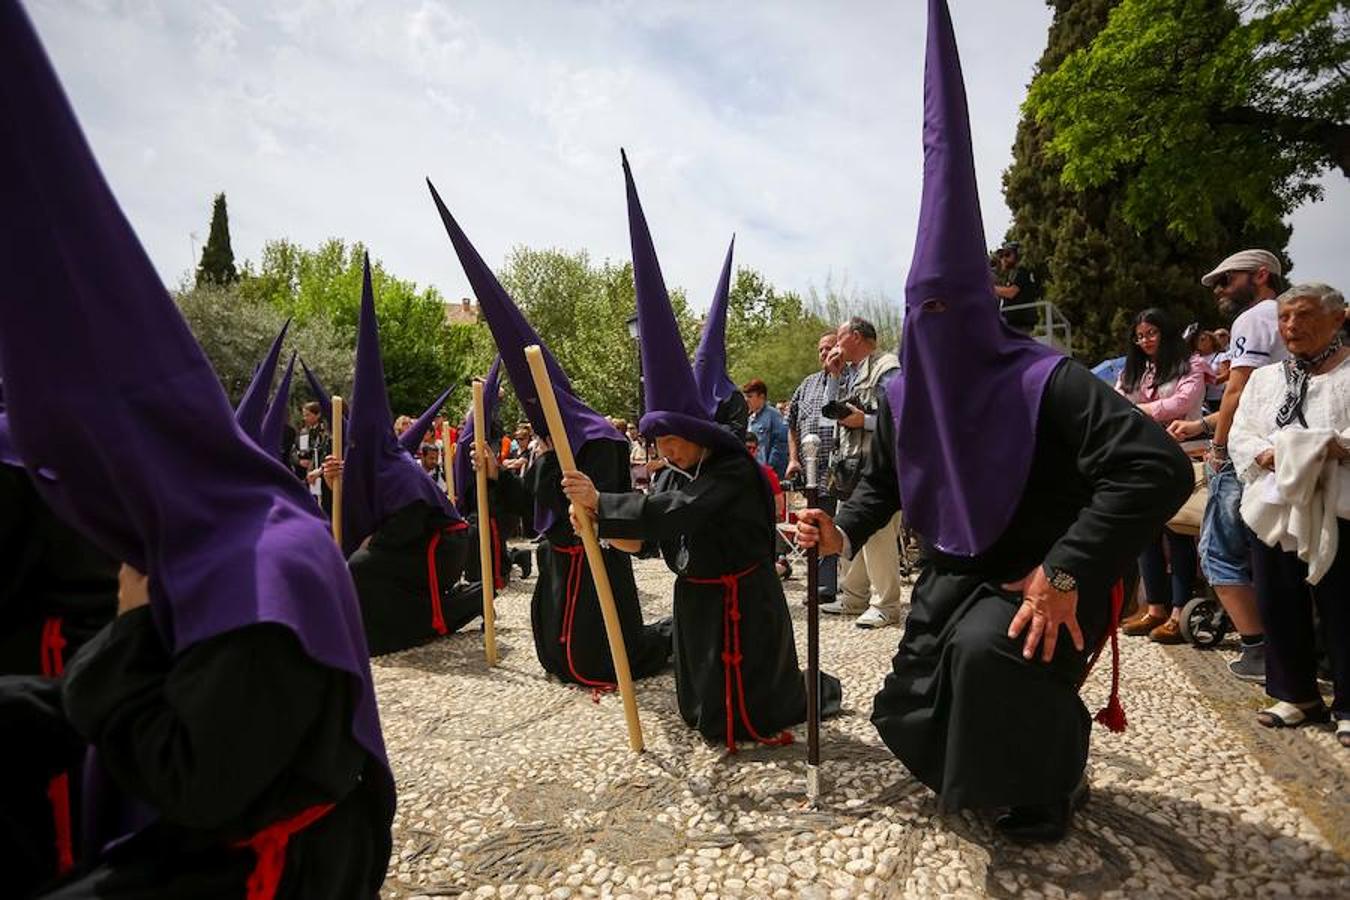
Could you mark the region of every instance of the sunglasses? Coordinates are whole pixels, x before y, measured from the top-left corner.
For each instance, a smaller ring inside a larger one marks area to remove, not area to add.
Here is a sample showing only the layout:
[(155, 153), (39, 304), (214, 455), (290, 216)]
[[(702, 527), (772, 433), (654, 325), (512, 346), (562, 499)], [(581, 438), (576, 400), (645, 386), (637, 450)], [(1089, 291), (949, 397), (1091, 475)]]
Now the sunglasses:
[(1161, 336), (1159, 331), (1150, 331), (1138, 334), (1134, 338), (1135, 343), (1143, 343), (1157, 339)]
[(1222, 273), (1215, 277), (1213, 285), (1219, 288), (1226, 288), (1237, 274), (1252, 274), (1247, 270), (1240, 271), (1226, 272)]

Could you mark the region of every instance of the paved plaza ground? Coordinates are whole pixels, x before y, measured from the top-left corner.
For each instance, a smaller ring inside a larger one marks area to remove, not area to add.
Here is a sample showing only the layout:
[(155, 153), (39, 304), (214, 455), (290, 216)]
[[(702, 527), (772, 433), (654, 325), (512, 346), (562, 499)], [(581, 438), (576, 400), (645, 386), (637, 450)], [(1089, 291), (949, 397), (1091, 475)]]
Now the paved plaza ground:
[[(1096, 726), (1088, 771), (1094, 791), (1074, 833), (1059, 846), (1028, 849), (1002, 842), (979, 815), (939, 815), (933, 794), (916, 782), (885, 748), (868, 720), (873, 694), (889, 667), (900, 630), (862, 631), (845, 619), (824, 617), (821, 659), (844, 683), (844, 712), (823, 728), (825, 794), (816, 810), (804, 805), (805, 728), (791, 747), (743, 749), (735, 756), (705, 742), (678, 717), (671, 674), (637, 683), (647, 750), (638, 756), (628, 750), (621, 702), (548, 680), (536, 660), (529, 620), (530, 580), (513, 582), (498, 601), (501, 667), (488, 671), (477, 630), (374, 661), (386, 740), (400, 792), (386, 897), (951, 897), (1350, 897), (1350, 757), (1325, 726), (1278, 733), (1257, 727), (1253, 714), (1264, 698), (1258, 688), (1231, 680), (1223, 666), (1232, 653), (1122, 639), (1127, 731), (1116, 736)], [(636, 564), (646, 617), (669, 614), (672, 576), (658, 559)], [(804, 586), (800, 575), (787, 583), (801, 656), (805, 660)], [(1083, 691), (1090, 710), (1102, 705), (1110, 677), (1104, 660)]]

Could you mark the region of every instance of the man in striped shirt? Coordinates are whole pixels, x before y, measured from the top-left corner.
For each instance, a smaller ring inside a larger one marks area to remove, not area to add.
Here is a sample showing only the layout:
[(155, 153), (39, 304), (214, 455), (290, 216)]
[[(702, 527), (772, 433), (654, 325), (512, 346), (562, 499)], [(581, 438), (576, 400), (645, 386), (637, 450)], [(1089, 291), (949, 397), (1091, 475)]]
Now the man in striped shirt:
[[(828, 510), (832, 515), (838, 500), (829, 494), (826, 487), (830, 460), (836, 444), (836, 423), (821, 414), (829, 376), (825, 369), (826, 358), (836, 344), (837, 336), (833, 330), (821, 335), (818, 344), (818, 353), (821, 370), (806, 377), (793, 394), (787, 416), (789, 461), (786, 470), (786, 477), (792, 481), (805, 474), (799, 453), (800, 439), (810, 433), (816, 434), (820, 441), (817, 466), (817, 480), (820, 486), (819, 508)], [(819, 575), (819, 593), (821, 602), (826, 603), (836, 600), (839, 556), (821, 556)], [(846, 392), (848, 386), (841, 383), (840, 390)], [(840, 379), (849, 378), (847, 371)]]

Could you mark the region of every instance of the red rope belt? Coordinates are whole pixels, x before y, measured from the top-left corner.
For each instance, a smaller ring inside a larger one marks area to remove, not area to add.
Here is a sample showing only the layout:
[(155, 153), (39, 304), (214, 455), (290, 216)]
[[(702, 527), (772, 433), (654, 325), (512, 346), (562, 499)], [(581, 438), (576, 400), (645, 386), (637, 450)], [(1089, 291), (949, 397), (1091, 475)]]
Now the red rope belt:
[(437, 529), (432, 534), (428, 542), (426, 554), (428, 573), (429, 594), (432, 615), (431, 624), (436, 633), (443, 635), (448, 632), (443, 615), (436, 558), (436, 553), (442, 534), (452, 534), (467, 529), (467, 524), (461, 521)]
[(1112, 651), (1112, 672), (1110, 693), (1107, 704), (1096, 714), (1095, 719), (1109, 730), (1118, 733), (1126, 729), (1126, 716), (1119, 696), (1120, 676), (1120, 663), (1118, 643), (1118, 632), (1120, 615), (1124, 600), (1124, 583), (1118, 580), (1112, 588), (1111, 599), (1111, 607), (1108, 631), (1099, 643), (1090, 658), (1080, 686), (1094, 667), (1108, 640)]
[(502, 572), (502, 566), (501, 543), (499, 538), (498, 523), (496, 517), (489, 517), (493, 565), (494, 586), (497, 591), (503, 589), (506, 585)]
[(285, 869), (285, 855), (288, 842), (293, 835), (306, 828), (330, 812), (335, 804), (327, 803), (309, 807), (293, 817), (269, 825), (245, 840), (237, 842), (234, 846), (252, 848), (256, 857), (256, 863), (247, 880), (246, 893), (247, 900), (272, 900), (275, 896)]
[(566, 581), (566, 594), (560, 643), (564, 645), (567, 665), (572, 676), (578, 683), (593, 689), (592, 699), (599, 703), (599, 695), (617, 690), (617, 684), (609, 682), (588, 679), (577, 672), (572, 657), (572, 642), (576, 608), (585, 569), (584, 557), (585, 551), (584, 545), (561, 546), (550, 544), (554, 551), (569, 557)]
[[(744, 678), (741, 666), (742, 660), (740, 627), (739, 590), (740, 580), (759, 568), (757, 563), (743, 571), (714, 578), (684, 578), (688, 583), (705, 585), (720, 584), (723, 588), (723, 648), (722, 657), (724, 672), (724, 706), (726, 713), (726, 740), (729, 753), (737, 752), (734, 730), (737, 709), (744, 728), (756, 742), (767, 745), (786, 745), (792, 743), (793, 735), (787, 729), (774, 738), (765, 738), (756, 731), (749, 718), (745, 698)], [(736, 704), (733, 708), (733, 679), (735, 684)]]
[[(54, 838), (56, 847), (58, 872), (65, 873), (73, 869), (73, 838), (68, 773), (62, 772), (51, 779), (46, 793), (52, 810)], [(62, 634), (62, 620), (58, 617), (52, 617), (45, 620), (42, 627), (40, 643), (40, 671), (45, 677), (58, 678), (64, 671), (63, 652), (66, 642)]]

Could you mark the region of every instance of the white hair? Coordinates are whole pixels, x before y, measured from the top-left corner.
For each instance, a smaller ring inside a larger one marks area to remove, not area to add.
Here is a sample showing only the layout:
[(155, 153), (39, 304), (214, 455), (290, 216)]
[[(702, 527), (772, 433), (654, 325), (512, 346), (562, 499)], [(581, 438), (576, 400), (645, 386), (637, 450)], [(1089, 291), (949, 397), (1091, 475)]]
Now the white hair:
[(1310, 299), (1318, 301), (1326, 313), (1343, 312), (1346, 307), (1346, 302), (1343, 294), (1329, 285), (1322, 283), (1305, 283), (1295, 285), (1288, 289), (1277, 298), (1277, 302), (1282, 305), (1300, 299)]

